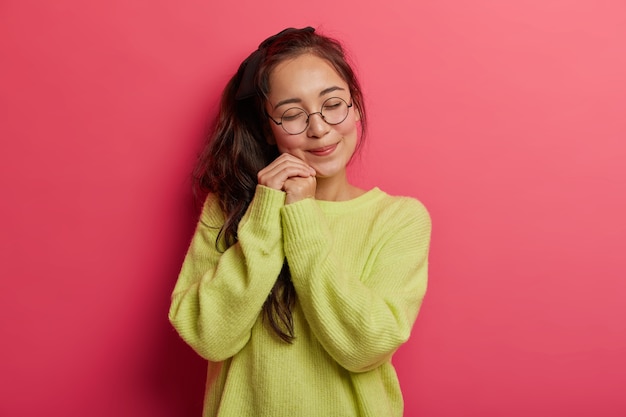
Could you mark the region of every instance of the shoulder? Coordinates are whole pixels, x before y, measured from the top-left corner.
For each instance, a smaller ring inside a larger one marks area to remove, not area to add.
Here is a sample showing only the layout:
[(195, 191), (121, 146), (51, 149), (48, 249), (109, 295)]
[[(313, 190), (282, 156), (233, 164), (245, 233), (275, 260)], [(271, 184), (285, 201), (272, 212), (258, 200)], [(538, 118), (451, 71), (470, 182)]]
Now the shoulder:
[(427, 223), (429, 226), (431, 222), (431, 217), (429, 212), (425, 205), (418, 199), (410, 196), (396, 195), (391, 195), (379, 189), (380, 197), (380, 203), (381, 208), (387, 215), (390, 219), (401, 222), (403, 221), (408, 221), (422, 223)]

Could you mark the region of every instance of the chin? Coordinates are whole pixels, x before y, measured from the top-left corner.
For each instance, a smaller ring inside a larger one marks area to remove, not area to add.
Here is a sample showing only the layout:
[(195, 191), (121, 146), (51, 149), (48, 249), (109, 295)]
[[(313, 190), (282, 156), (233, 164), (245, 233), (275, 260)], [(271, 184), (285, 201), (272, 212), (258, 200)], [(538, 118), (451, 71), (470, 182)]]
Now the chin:
[(321, 167), (317, 167), (313, 166), (313, 167), (316, 171), (316, 178), (321, 179), (327, 179), (335, 177), (344, 175), (345, 173), (345, 168), (339, 169), (325, 169)]

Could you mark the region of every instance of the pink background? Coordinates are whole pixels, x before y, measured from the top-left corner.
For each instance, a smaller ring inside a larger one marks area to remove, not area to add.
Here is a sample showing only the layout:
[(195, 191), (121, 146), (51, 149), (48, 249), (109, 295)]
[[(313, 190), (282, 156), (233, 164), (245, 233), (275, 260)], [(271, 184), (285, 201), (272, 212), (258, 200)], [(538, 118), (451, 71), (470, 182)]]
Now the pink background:
[(364, 85), (371, 116), (371, 140), (351, 173), (357, 184), (420, 198), (430, 210), (434, 222), (429, 291), (411, 341), (394, 357), (405, 393), (407, 417), (514, 416), (626, 417), (626, 3), (620, 0), (464, 0), (359, 2), (328, 0), (307, 3), (245, 0), (240, 2), (117, 0), (3, 0), (0, 4), (0, 339), (0, 416), (198, 416), (202, 399), (204, 364), (177, 336), (167, 321), (168, 299), (195, 223), (188, 175), (225, 81), (263, 38), (288, 26), (312, 25), (344, 40), (353, 55)]

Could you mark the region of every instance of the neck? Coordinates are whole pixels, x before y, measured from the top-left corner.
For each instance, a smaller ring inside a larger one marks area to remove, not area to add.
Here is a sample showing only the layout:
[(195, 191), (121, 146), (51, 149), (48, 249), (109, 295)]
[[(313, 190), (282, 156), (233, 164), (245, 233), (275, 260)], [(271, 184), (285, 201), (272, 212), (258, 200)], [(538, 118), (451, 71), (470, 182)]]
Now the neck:
[(338, 178), (337, 177), (329, 178), (317, 178), (316, 191), (315, 197), (317, 200), (334, 201), (347, 201), (362, 195), (365, 191), (349, 183), (345, 175)]

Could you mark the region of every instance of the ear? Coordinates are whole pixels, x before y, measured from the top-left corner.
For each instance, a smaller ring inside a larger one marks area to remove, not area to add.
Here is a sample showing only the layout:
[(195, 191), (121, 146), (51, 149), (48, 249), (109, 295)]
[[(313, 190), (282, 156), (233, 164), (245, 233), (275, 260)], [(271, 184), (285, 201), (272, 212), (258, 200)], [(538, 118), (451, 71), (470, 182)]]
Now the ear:
[(355, 121), (360, 121), (361, 119), (360, 109), (359, 109), (356, 105), (354, 109), (355, 113)]

